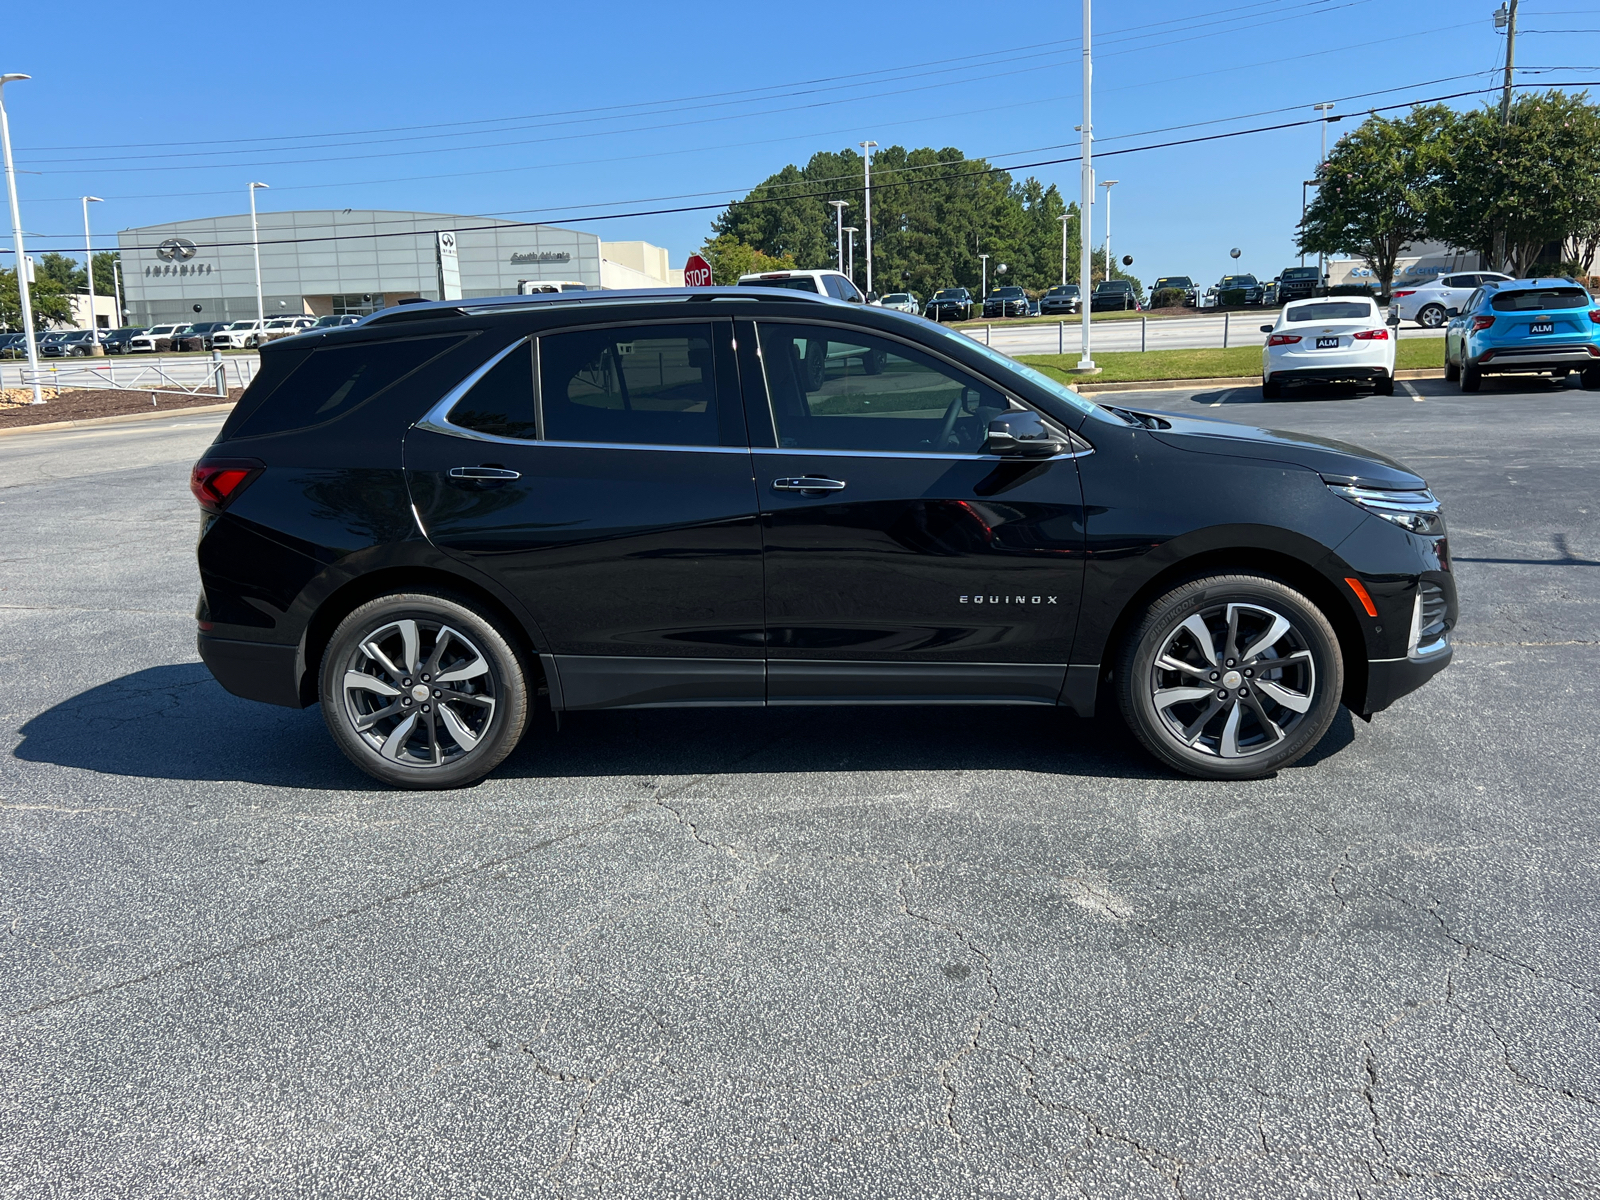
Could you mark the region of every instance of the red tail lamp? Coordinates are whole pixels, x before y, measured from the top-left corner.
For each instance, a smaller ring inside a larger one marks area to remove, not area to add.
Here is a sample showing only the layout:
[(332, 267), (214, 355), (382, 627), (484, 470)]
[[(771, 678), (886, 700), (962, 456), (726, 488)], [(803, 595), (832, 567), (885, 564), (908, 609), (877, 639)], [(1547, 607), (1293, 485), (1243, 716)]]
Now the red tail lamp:
[(191, 492), (204, 510), (219, 514), (264, 470), (264, 464), (253, 459), (200, 460), (192, 469), (190, 483)]

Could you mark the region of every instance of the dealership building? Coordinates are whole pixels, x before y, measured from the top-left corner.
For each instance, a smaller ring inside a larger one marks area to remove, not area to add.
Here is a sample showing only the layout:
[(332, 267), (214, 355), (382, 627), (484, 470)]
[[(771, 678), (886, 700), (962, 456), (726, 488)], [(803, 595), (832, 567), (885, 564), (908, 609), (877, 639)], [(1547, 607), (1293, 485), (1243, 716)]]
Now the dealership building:
[(259, 213), (254, 238), (249, 213), (126, 229), (119, 233), (126, 318), (132, 324), (253, 318), (257, 315), (256, 252), (259, 248), (262, 305), (266, 315), (362, 315), (410, 298), (451, 299), (516, 294), (524, 282), (561, 281), (593, 289), (682, 286), (682, 269), (670, 270), (666, 250), (643, 242), (605, 243), (594, 233), (489, 218), (447, 214), (345, 209)]

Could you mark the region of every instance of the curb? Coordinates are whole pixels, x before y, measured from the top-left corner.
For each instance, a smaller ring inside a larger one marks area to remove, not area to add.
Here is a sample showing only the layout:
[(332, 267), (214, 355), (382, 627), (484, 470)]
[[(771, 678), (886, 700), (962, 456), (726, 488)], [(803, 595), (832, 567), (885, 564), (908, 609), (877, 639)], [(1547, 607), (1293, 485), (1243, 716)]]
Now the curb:
[(60, 421), (0, 428), (0, 437), (37, 432), (56, 431), (74, 428), (85, 428), (146, 421), (182, 415), (212, 414), (229, 411), (234, 407), (234, 402), (223, 404), (195, 406), (144, 413), (121, 414), (103, 417)]
[[(1191, 390), (1218, 387), (1242, 387), (1259, 386), (1259, 376), (1239, 376), (1235, 377), (1218, 377), (1182, 380), (1161, 380), (1118, 382), (1102, 384), (1086, 384), (1073, 388), (1083, 395), (1135, 391)], [(1444, 379), (1444, 373), (1441, 369), (1403, 370), (1395, 373), (1396, 381), (1432, 379)]]

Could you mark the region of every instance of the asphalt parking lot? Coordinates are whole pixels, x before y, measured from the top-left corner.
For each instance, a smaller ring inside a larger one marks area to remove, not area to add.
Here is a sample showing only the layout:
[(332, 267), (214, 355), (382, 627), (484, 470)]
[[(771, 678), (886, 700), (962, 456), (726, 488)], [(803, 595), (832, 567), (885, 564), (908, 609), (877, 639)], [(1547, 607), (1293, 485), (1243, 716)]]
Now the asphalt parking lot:
[(1463, 607), (1454, 666), (1368, 725), (1343, 712), (1319, 749), (1277, 778), (1235, 786), (1177, 779), (1144, 757), (1117, 724), (1023, 709), (700, 710), (577, 715), (542, 724), (493, 779), (459, 794), (383, 792), (338, 755), (319, 716), (236, 701), (213, 683), (193, 651), (195, 509), (185, 475), (220, 419), (196, 417), (0, 438), (0, 724), (0, 1197), (208, 1196), (1331, 1197), (1547, 1197), (1600, 1194), (1600, 964), (1595, 803), (1600, 721), (1600, 394), (1490, 383), (1475, 397), (1429, 381), (1385, 399), (1331, 390), (1264, 404), (1257, 389), (1117, 393), (1110, 402), (1331, 435), (1389, 453), (1423, 472), (1446, 502)]

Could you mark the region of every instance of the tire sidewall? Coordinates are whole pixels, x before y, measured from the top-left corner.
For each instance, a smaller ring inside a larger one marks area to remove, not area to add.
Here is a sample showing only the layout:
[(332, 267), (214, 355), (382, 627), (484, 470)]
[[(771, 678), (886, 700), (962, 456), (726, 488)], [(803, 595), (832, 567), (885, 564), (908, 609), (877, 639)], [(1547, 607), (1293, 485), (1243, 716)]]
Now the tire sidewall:
[[(338, 624), (324, 651), (319, 677), (324, 720), (336, 744), (360, 768), (385, 783), (408, 789), (433, 790), (467, 786), (490, 772), (516, 747), (526, 729), (529, 709), (528, 670), (516, 648), (495, 623), (463, 599), (435, 593), (411, 592), (379, 597), (357, 607)], [(457, 629), (480, 649), (488, 661), (496, 702), (489, 728), (477, 747), (456, 763), (435, 768), (409, 767), (383, 759), (351, 726), (345, 707), (342, 683), (344, 665), (362, 639), (380, 626), (406, 618), (443, 623)]]
[[(1342, 656), (1336, 634), (1323, 612), (1301, 593), (1272, 576), (1229, 574), (1208, 576), (1181, 584), (1156, 600), (1124, 646), (1118, 673), (1118, 694), (1124, 718), (1140, 742), (1156, 756), (1183, 773), (1212, 779), (1248, 779), (1269, 775), (1299, 759), (1323, 738), (1341, 703), (1344, 680)], [(1177, 627), (1194, 613), (1233, 601), (1265, 607), (1288, 618), (1311, 650), (1317, 688), (1312, 707), (1292, 733), (1275, 749), (1240, 759), (1225, 759), (1186, 748), (1171, 735), (1156, 710), (1149, 683), (1156, 656)]]

